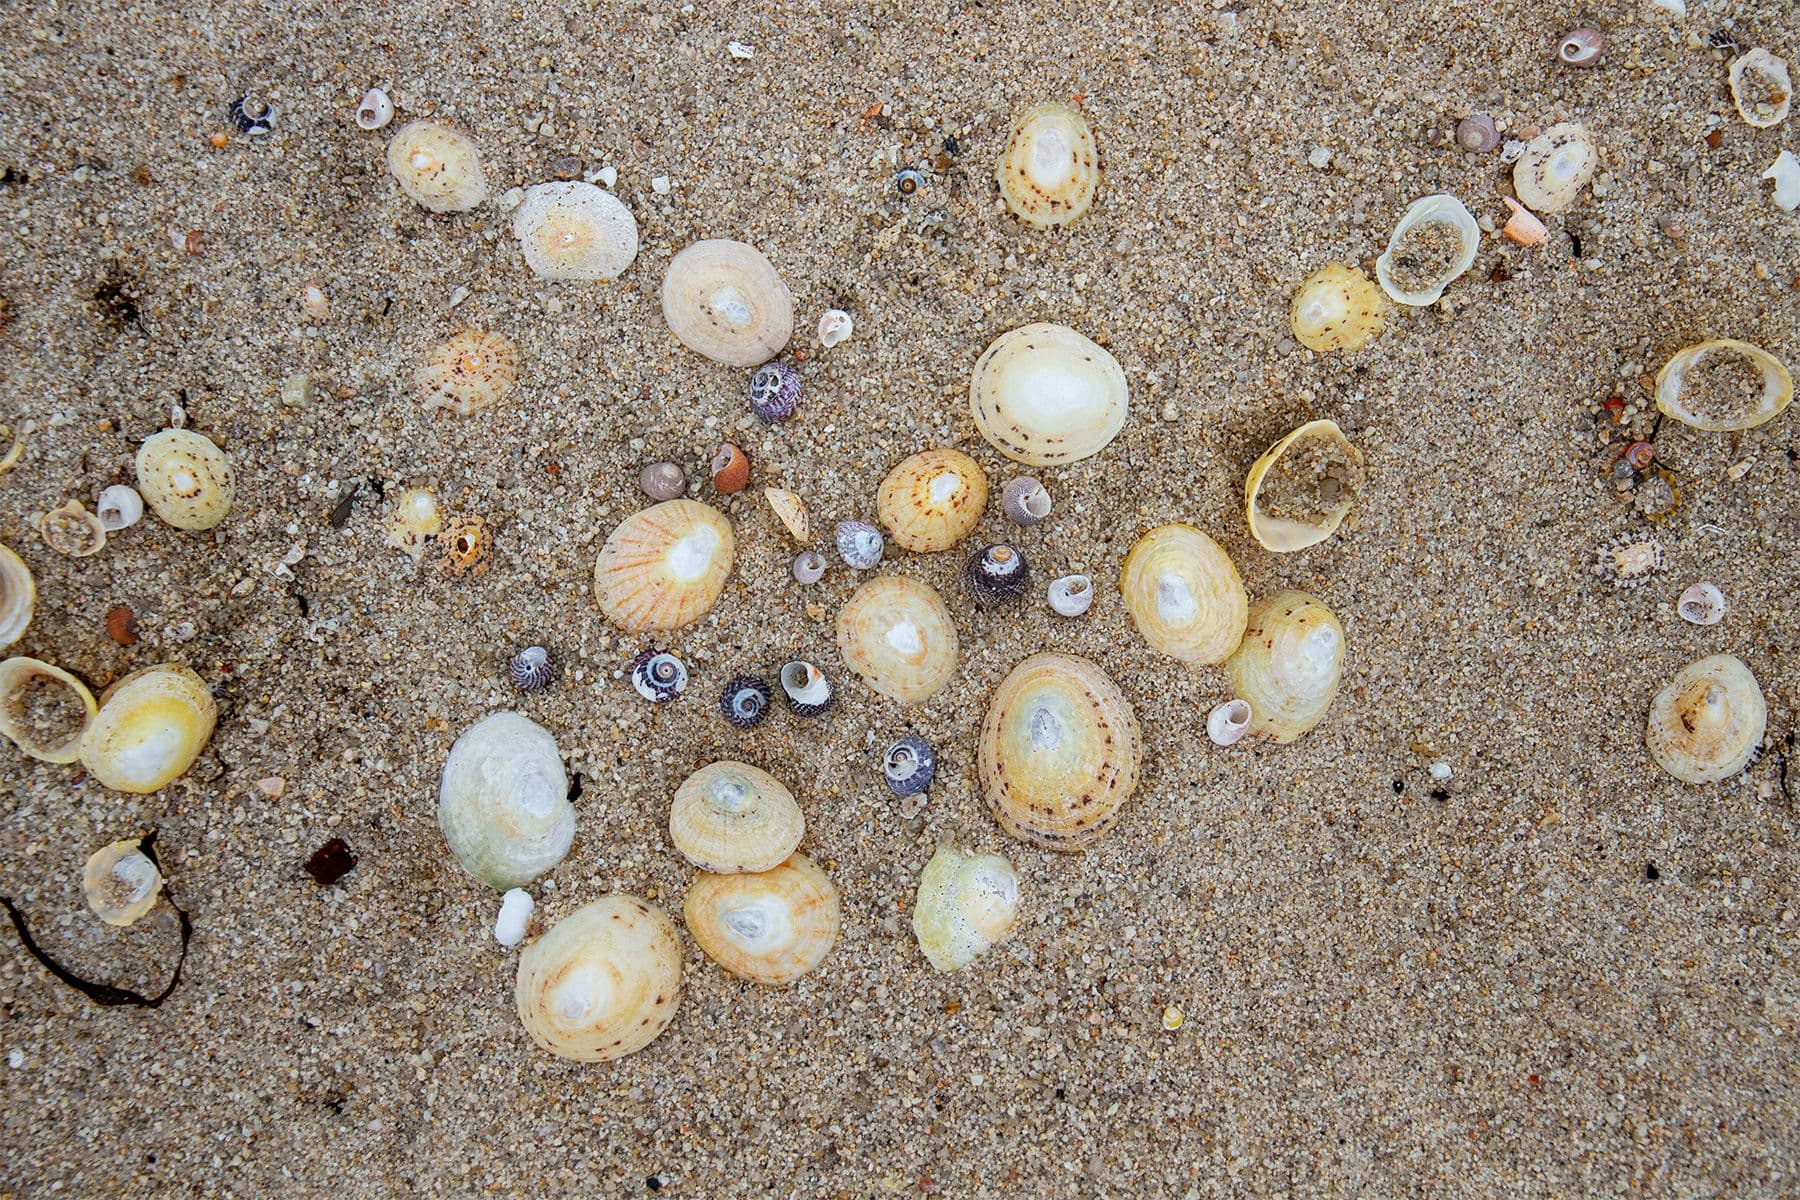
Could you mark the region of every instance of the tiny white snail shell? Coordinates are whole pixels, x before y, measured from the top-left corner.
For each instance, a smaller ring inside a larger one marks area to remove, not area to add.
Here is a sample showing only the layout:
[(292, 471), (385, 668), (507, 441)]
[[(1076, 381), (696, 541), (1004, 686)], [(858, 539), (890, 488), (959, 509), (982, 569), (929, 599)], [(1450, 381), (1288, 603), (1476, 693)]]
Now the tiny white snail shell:
[(452, 746), (441, 775), (437, 816), (449, 849), (468, 873), (487, 886), (504, 891), (530, 883), (562, 860), (572, 843), (575, 825), (562, 758), (551, 733), (519, 713), (503, 711), (492, 714), (465, 731)]
[(1093, 603), (1094, 591), (1091, 578), (1084, 574), (1072, 574), (1057, 578), (1049, 584), (1047, 594), (1048, 603), (1055, 612), (1064, 617), (1077, 617), (1087, 612)]
[(824, 348), (829, 349), (841, 344), (852, 336), (854, 324), (850, 314), (840, 309), (829, 309), (821, 316), (817, 331), (819, 341)]
[(96, 504), (96, 514), (104, 530), (109, 533), (131, 527), (141, 519), (144, 507), (142, 499), (138, 492), (128, 485), (114, 484), (101, 491)]
[(394, 107), (389, 97), (382, 89), (374, 88), (366, 92), (359, 102), (355, 116), (355, 120), (360, 129), (367, 131), (378, 130), (386, 126), (394, 117)]
[(1726, 613), (1726, 601), (1720, 589), (1710, 582), (1700, 582), (1691, 586), (1683, 592), (1678, 602), (1678, 612), (1682, 619), (1696, 625), (1707, 626), (1718, 624)]
[(1233, 745), (1242, 740), (1248, 731), (1252, 720), (1251, 704), (1241, 699), (1234, 699), (1220, 703), (1209, 712), (1207, 724), (1208, 736), (1213, 743), (1221, 747)]

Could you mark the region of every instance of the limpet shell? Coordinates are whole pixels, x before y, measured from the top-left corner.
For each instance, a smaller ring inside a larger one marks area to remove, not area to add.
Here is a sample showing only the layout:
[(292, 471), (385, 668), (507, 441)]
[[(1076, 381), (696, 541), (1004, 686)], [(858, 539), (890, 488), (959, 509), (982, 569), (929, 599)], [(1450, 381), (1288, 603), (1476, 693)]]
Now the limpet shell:
[(79, 500), (71, 499), (59, 507), (41, 515), (37, 522), (37, 528), (44, 541), (52, 550), (70, 557), (88, 557), (99, 553), (106, 544), (106, 531), (100, 519), (84, 507)]
[(740, 874), (701, 873), (688, 888), (683, 908), (687, 929), (705, 954), (731, 974), (765, 986), (788, 985), (817, 967), (835, 944), (842, 923), (839, 893), (824, 872), (805, 855), (797, 853), (771, 870)]
[(730, 522), (719, 512), (697, 501), (678, 499), (657, 504), (626, 519), (609, 535), (597, 558), (595, 572), (595, 597), (604, 615), (618, 627), (633, 633), (675, 629), (698, 620), (710, 610), (721, 593), (732, 566), (735, 544)]
[(102, 848), (89, 857), (84, 867), (83, 888), (89, 906), (107, 925), (129, 926), (145, 915), (154, 907), (162, 889), (163, 879), (155, 863), (141, 850), (141, 839), (133, 838), (114, 842)]
[(515, 343), (502, 335), (473, 330), (461, 331), (429, 350), (414, 372), (415, 384), (422, 399), (430, 408), (450, 411), (461, 416), (470, 416), (503, 400), (515, 386), (520, 358)]
[(1399, 303), (1416, 307), (1437, 303), (1447, 286), (1470, 268), (1480, 245), (1481, 230), (1459, 198), (1442, 192), (1415, 200), (1397, 224), (1385, 252), (1376, 260), (1376, 276), (1387, 295)]
[(1138, 780), (1141, 735), (1132, 707), (1102, 668), (1086, 659), (1046, 651), (1020, 662), (997, 688), (985, 716), (979, 740), (978, 772), (984, 797), (1002, 828), (1013, 836), (1050, 850), (1081, 850), (1097, 841), (1116, 819)]
[(466, 211), (481, 203), (488, 195), (485, 177), (474, 142), (457, 129), (433, 121), (414, 121), (402, 127), (386, 147), (387, 166), (404, 193), (429, 211), (440, 213)]
[(958, 639), (948, 608), (936, 589), (900, 575), (884, 574), (864, 582), (838, 612), (837, 639), (842, 661), (874, 691), (905, 704), (918, 704), (943, 688), (956, 672)]
[(446, 575), (459, 578), (465, 575), (478, 578), (484, 575), (488, 568), (487, 559), (491, 545), (491, 538), (485, 520), (475, 515), (464, 515), (455, 518), (444, 528), (439, 540), (439, 569)]
[(877, 499), (878, 518), (901, 547), (918, 553), (945, 550), (969, 535), (980, 520), (988, 500), (988, 482), (979, 464), (966, 454), (951, 448), (937, 448), (914, 454), (897, 465), (879, 484)]
[(670, 1025), (680, 1001), (682, 953), (677, 930), (668, 916), (636, 896), (613, 894), (589, 903), (557, 923), (520, 955), (514, 999), (522, 1024), (538, 1046), (561, 1057), (579, 1061), (606, 1061), (634, 1053), (656, 1039)]
[(441, 773), (437, 817), (448, 847), (468, 874), (499, 892), (529, 884), (564, 859), (572, 842), (576, 822), (562, 757), (551, 732), (519, 713), (501, 710), (463, 731), (452, 746)]
[(975, 854), (946, 845), (939, 848), (921, 873), (912, 919), (913, 930), (923, 953), (934, 968), (947, 972), (959, 970), (1011, 935), (1017, 920), (1020, 898), (1019, 879), (1009, 860), (997, 854)]
[(81, 681), (61, 668), (30, 657), (11, 657), (0, 663), (0, 733), (32, 759), (66, 765), (79, 757), (82, 738), (96, 714), (97, 704), (89, 689)]
[(754, 247), (740, 241), (717, 239), (694, 242), (675, 256), (665, 274), (661, 294), (664, 317), (672, 332), (684, 345), (710, 359), (729, 366), (747, 367), (760, 365), (784, 349), (792, 334), (793, 302), (788, 287), (766, 257)]
[[(1761, 425), (1781, 413), (1793, 399), (1793, 379), (1787, 367), (1777, 358), (1753, 344), (1733, 339), (1715, 339), (1689, 346), (1674, 354), (1656, 376), (1655, 396), (1658, 410), (1692, 427), (1710, 431), (1736, 431)], [(1749, 377), (1752, 372), (1758, 377), (1754, 383)]]
[(386, 539), (388, 545), (405, 553), (416, 560), (422, 557), (426, 549), (426, 540), (441, 533), (443, 526), (440, 505), (434, 493), (424, 487), (405, 489), (397, 496), (388, 519)]
[(711, 763), (692, 773), (676, 790), (668, 821), (671, 839), (679, 853), (703, 870), (719, 874), (769, 871), (788, 859), (797, 849), (805, 830), (805, 820), (790, 790), (771, 774), (747, 763), (727, 760)]
[(1316, 352), (1357, 351), (1384, 330), (1388, 305), (1381, 289), (1352, 264), (1331, 263), (1310, 275), (1295, 294), (1290, 313), (1291, 328), (1298, 342)]
[(1291, 589), (1277, 593), (1253, 605), (1241, 645), (1224, 665), (1233, 693), (1250, 707), (1249, 732), (1285, 744), (1293, 741), (1321, 721), (1337, 692), (1345, 658), (1345, 634), (1336, 616), (1319, 598)]
[(1031, 466), (1064, 465), (1090, 457), (1105, 448), (1121, 430), (1128, 411), (1128, 388), (1123, 369), (1108, 351), (1072, 328), (1054, 323), (1033, 323), (1003, 333), (990, 344), (976, 362), (970, 381), (970, 408), (978, 430), (993, 447), (1009, 458)]
[(1651, 701), (1645, 737), (1649, 754), (1663, 770), (1686, 783), (1710, 783), (1735, 775), (1751, 764), (1760, 752), (1766, 729), (1766, 703), (1759, 684), (1746, 664), (1733, 655), (1719, 654), (1697, 660), (1683, 667)]
[(1736, 110), (1745, 122), (1755, 128), (1770, 128), (1782, 122), (1789, 115), (1793, 90), (1788, 64), (1764, 48), (1758, 47), (1733, 60), (1729, 68), (1729, 84)]
[(1245, 483), (1246, 518), (1251, 533), (1264, 548), (1279, 553), (1293, 552), (1319, 543), (1333, 535), (1347, 516), (1364, 481), (1363, 457), (1333, 420), (1313, 420), (1302, 425), (1279, 440), (1253, 464)]
[(1037, 103), (1018, 116), (996, 169), (996, 182), (1008, 208), (1019, 220), (1040, 229), (1071, 223), (1086, 213), (1093, 203), (1101, 175), (1091, 126), (1082, 112), (1056, 101)]
[(791, 537), (799, 544), (805, 544), (810, 538), (810, 524), (804, 501), (798, 494), (788, 490), (775, 488), (765, 488), (763, 494), (771, 509)]
[(1519, 201), (1537, 214), (1555, 214), (1571, 206), (1594, 175), (1599, 161), (1598, 151), (1584, 128), (1578, 123), (1562, 123), (1551, 127), (1529, 142), (1514, 167), (1513, 182)]
[(229, 512), (235, 493), (235, 476), (230, 458), (208, 437), (187, 429), (166, 429), (144, 440), (134, 460), (138, 490), (157, 516), (172, 527), (187, 530), (208, 530), (219, 524)]
[(520, 241), (527, 266), (537, 276), (548, 280), (589, 282), (615, 279), (632, 265), (640, 246), (635, 216), (611, 192), (582, 181), (540, 183), (528, 189), (513, 218), (513, 233)]
[(147, 667), (124, 676), (102, 694), (98, 708), (80, 742), (78, 758), (91, 776), (110, 790), (143, 794), (155, 792), (186, 772), (206, 746), (216, 725), (217, 706), (208, 688), (197, 674), (185, 666), (169, 663)]
[(0, 649), (9, 646), (21, 637), (30, 624), (35, 608), (35, 581), (28, 567), (10, 547), (0, 544)]
[(1134, 544), (1121, 571), (1120, 590), (1135, 627), (1153, 649), (1193, 665), (1222, 663), (1238, 646), (1247, 621), (1248, 597), (1234, 564), (1220, 546), (1204, 532), (1186, 524), (1171, 524), (1149, 531)]

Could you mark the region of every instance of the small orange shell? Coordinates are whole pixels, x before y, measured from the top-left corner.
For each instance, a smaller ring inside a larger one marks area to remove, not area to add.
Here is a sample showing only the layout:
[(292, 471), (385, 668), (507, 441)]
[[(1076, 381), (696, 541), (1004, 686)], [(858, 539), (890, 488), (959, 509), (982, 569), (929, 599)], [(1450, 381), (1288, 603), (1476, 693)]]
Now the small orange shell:
[(429, 351), (415, 371), (415, 381), (424, 400), (432, 407), (451, 411), (462, 416), (469, 416), (504, 399), (516, 383), (519, 355), (513, 342), (501, 335), (470, 330), (457, 334)]
[(990, 493), (984, 471), (974, 459), (956, 449), (938, 448), (914, 454), (897, 465), (878, 485), (877, 516), (899, 545), (916, 553), (946, 550), (969, 535), (981, 519)]
[(835, 944), (841, 927), (840, 894), (823, 871), (805, 855), (797, 853), (775, 868), (761, 873), (720, 875), (702, 873), (690, 885), (683, 908), (688, 932), (708, 956), (730, 973), (760, 984), (781, 987), (816, 968)]
[(744, 451), (734, 444), (728, 442), (722, 444), (712, 459), (711, 476), (715, 490), (721, 494), (733, 494), (745, 489), (749, 480), (749, 461)]
[(1536, 246), (1545, 243), (1547, 230), (1544, 224), (1528, 209), (1510, 196), (1502, 196), (1512, 214), (1501, 231), (1510, 239), (1523, 246)]
[(443, 556), (440, 562), (440, 571), (456, 577), (471, 575), (478, 578), (487, 571), (487, 556), (492, 542), (485, 523), (480, 517), (468, 516), (454, 519), (445, 526), (439, 540)]

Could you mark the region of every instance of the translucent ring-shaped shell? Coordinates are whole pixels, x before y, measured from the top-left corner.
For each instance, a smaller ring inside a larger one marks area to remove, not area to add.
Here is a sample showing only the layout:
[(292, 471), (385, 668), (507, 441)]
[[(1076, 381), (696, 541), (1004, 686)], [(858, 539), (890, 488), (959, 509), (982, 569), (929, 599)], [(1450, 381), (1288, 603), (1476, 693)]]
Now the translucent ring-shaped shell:
[[(79, 757), (81, 740), (97, 712), (97, 703), (86, 685), (60, 667), (29, 657), (12, 657), (0, 663), (0, 732), (29, 757), (42, 761), (61, 764), (72, 763)], [(42, 695), (42, 689), (53, 689), (57, 694), (54, 699)], [(72, 709), (79, 712), (79, 721), (74, 723)]]
[(754, 247), (740, 241), (716, 239), (691, 243), (673, 258), (665, 275), (661, 292), (664, 318), (677, 339), (689, 348), (718, 363), (740, 367), (758, 366), (776, 355), (787, 345), (793, 330), (793, 302), (788, 287), (766, 257)]
[(927, 960), (939, 971), (956, 971), (1011, 935), (1019, 913), (1020, 891), (1016, 872), (1008, 860), (997, 854), (978, 855), (942, 845), (921, 873), (912, 919), (914, 933)]
[(671, 1024), (680, 1000), (682, 952), (676, 927), (667, 915), (635, 896), (614, 894), (589, 903), (558, 922), (520, 955), (514, 999), (521, 1022), (536, 1044), (558, 1056), (579, 1061), (606, 1061), (634, 1053), (656, 1039)]
[(413, 375), (422, 401), (431, 408), (449, 411), (461, 416), (470, 416), (501, 401), (511, 392), (516, 382), (520, 357), (516, 345), (503, 335), (467, 329), (432, 347), (420, 361)]
[(492, 714), (463, 732), (452, 746), (441, 774), (437, 814), (447, 845), (466, 871), (480, 882), (501, 892), (528, 884), (558, 864), (572, 845), (575, 823), (563, 761), (554, 737), (543, 727), (519, 713), (504, 711)]
[(1384, 329), (1387, 303), (1381, 289), (1352, 264), (1331, 263), (1308, 276), (1294, 296), (1290, 316), (1292, 331), (1301, 344), (1318, 353), (1359, 350)]
[(1423, 197), (1411, 205), (1396, 226), (1386, 250), (1376, 261), (1376, 273), (1381, 286), (1394, 301), (1411, 306), (1428, 306), (1440, 299), (1446, 287), (1471, 267), (1479, 247), (1481, 232), (1472, 215), (1456, 196), (1441, 193)]
[(1039, 229), (1068, 224), (1083, 215), (1092, 205), (1100, 178), (1097, 150), (1089, 123), (1081, 112), (1059, 102), (1044, 102), (1027, 109), (1016, 121), (996, 169), (996, 181), (1009, 210), (1022, 221)]
[(1682, 668), (1651, 702), (1645, 736), (1650, 755), (1661, 768), (1684, 783), (1708, 784), (1735, 775), (1753, 762), (1761, 748), (1766, 730), (1766, 701), (1750, 668), (1734, 655), (1722, 654), (1699, 659)]
[(1212, 538), (1190, 525), (1178, 524), (1159, 527), (1142, 536), (1130, 550), (1121, 571), (1120, 590), (1135, 627), (1153, 649), (1191, 664), (1217, 664), (1229, 656), (1240, 642), (1247, 619), (1249, 599), (1233, 562)]
[(528, 268), (538, 277), (551, 280), (585, 282), (615, 279), (631, 265), (639, 250), (638, 226), (630, 210), (609, 191), (583, 181), (548, 182), (530, 187), (514, 215), (513, 230), (521, 245)]
[(1274, 552), (1294, 552), (1326, 540), (1342, 525), (1363, 482), (1362, 456), (1331, 419), (1306, 422), (1279, 440), (1253, 464), (1245, 483), (1246, 519), (1252, 534), (1261, 545)]
[(91, 909), (109, 926), (129, 926), (148, 913), (154, 906), (162, 889), (163, 881), (155, 863), (141, 850), (141, 839), (133, 838), (111, 843), (92, 854), (85, 864), (83, 878), (84, 893)]
[(735, 543), (729, 520), (703, 503), (680, 498), (659, 504), (626, 518), (608, 537), (595, 561), (595, 597), (605, 617), (627, 632), (671, 630), (692, 623), (708, 613), (722, 591), (734, 560)]
[(1788, 64), (1762, 47), (1757, 47), (1732, 61), (1728, 70), (1728, 81), (1736, 110), (1745, 122), (1755, 128), (1770, 128), (1781, 123), (1789, 115), (1793, 90)]
[(947, 606), (937, 591), (925, 584), (897, 575), (881, 575), (862, 584), (840, 611), (837, 620), (837, 638), (842, 661), (876, 692), (907, 704), (917, 704), (939, 691), (956, 673), (958, 638)]
[(159, 518), (173, 527), (186, 530), (206, 530), (218, 525), (229, 512), (235, 493), (235, 477), (229, 457), (206, 436), (187, 429), (169, 429), (150, 436), (141, 445), (135, 459), (136, 483), (142, 496)]
[(955, 449), (939, 448), (916, 453), (901, 462), (879, 483), (877, 499), (877, 517), (900, 546), (918, 553), (945, 550), (968, 536), (980, 520), (988, 500), (988, 482), (978, 462)]
[(474, 142), (463, 133), (449, 126), (428, 121), (414, 121), (401, 128), (387, 146), (387, 165), (404, 193), (429, 211), (440, 213), (466, 211), (478, 205), (488, 195), (485, 177)]
[(99, 553), (106, 545), (106, 529), (98, 516), (88, 511), (79, 500), (73, 499), (42, 515), (37, 522), (38, 529), (46, 544), (54, 551), (72, 557), (88, 557)]
[(1063, 851), (1081, 850), (1095, 842), (1111, 825), (1135, 787), (1139, 774), (1141, 733), (1131, 706), (1103, 669), (1086, 659), (1055, 653), (1040, 653), (1021, 661), (1001, 683), (987, 709), (979, 740), (978, 771), (985, 800), (1007, 833), (1047, 849)]
[(1234, 695), (1251, 706), (1249, 732), (1285, 744), (1293, 741), (1321, 721), (1338, 691), (1346, 650), (1344, 630), (1333, 612), (1319, 598), (1291, 589), (1274, 594), (1252, 606), (1242, 644), (1224, 665)]
[(9, 646), (21, 637), (30, 624), (35, 608), (35, 581), (28, 567), (9, 547), (0, 543), (0, 649)]
[(1584, 128), (1578, 123), (1562, 123), (1551, 127), (1529, 142), (1514, 167), (1513, 182), (1520, 201), (1536, 214), (1554, 214), (1571, 206), (1594, 175), (1599, 162), (1598, 150)]
[(115, 791), (144, 794), (155, 792), (186, 772), (204, 749), (216, 724), (217, 708), (209, 689), (195, 672), (178, 664), (161, 664), (130, 673), (106, 690), (79, 746), (79, 761), (98, 782)]
[[(1716, 339), (1689, 346), (1674, 354), (1656, 376), (1656, 401), (1659, 411), (1695, 428), (1712, 431), (1733, 431), (1755, 427), (1772, 419), (1785, 409), (1793, 398), (1793, 377), (1781, 361), (1755, 345), (1732, 339)], [(1698, 377), (1705, 368), (1718, 366), (1735, 356), (1745, 361), (1744, 366), (1753, 367), (1760, 377), (1761, 389), (1729, 388), (1735, 395), (1701, 397), (1701, 388), (1690, 380), (1690, 375)]]
[(745, 874), (700, 874), (689, 887), (684, 904), (685, 926), (703, 951), (728, 972), (756, 983), (774, 986), (787, 985), (819, 966), (834, 944), (841, 928), (840, 894), (825, 874), (805, 854), (796, 854), (771, 870)]
[(1051, 323), (1035, 323), (1004, 332), (990, 344), (977, 361), (970, 377), (970, 406), (977, 428), (990, 444), (1010, 459), (1033, 466), (1069, 464), (1088, 457), (1106, 447), (1122, 428), (1128, 409), (1128, 388), (1123, 370), (1108, 351), (1070, 327)]
[(803, 815), (790, 790), (772, 775), (750, 764), (727, 760), (700, 767), (678, 787), (671, 808), (669, 823), (671, 840), (682, 855), (703, 870), (719, 874), (769, 871), (792, 856), (806, 830)]

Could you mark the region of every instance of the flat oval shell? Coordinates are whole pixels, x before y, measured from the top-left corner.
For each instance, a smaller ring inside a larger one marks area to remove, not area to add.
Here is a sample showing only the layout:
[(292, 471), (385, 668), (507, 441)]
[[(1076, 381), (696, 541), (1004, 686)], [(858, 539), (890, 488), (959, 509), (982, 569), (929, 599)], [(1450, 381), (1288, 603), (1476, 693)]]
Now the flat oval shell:
[(1760, 751), (1766, 731), (1767, 713), (1764, 695), (1748, 666), (1734, 655), (1719, 654), (1697, 660), (1683, 667), (1652, 699), (1645, 734), (1647, 750), (1659, 766), (1675, 778), (1694, 784), (1713, 783), (1739, 773), (1752, 763)]
[(1100, 177), (1097, 152), (1090, 125), (1082, 112), (1057, 102), (1043, 102), (1028, 109), (1016, 120), (996, 169), (996, 181), (1008, 209), (1022, 221), (1039, 229), (1068, 224), (1086, 213), (1094, 201)]
[(789, 788), (768, 773), (747, 763), (725, 760), (700, 767), (678, 787), (670, 810), (670, 838), (679, 852), (701, 869), (721, 874), (769, 871), (792, 856), (804, 834), (806, 822)]
[(662, 286), (662, 309), (669, 328), (685, 346), (725, 366), (756, 367), (777, 355), (788, 344), (793, 328), (793, 301), (787, 285), (762, 253), (744, 242), (721, 239), (694, 242), (676, 255), (669, 265)]
[(879, 576), (862, 584), (838, 613), (837, 638), (842, 661), (873, 690), (907, 705), (919, 703), (941, 690), (955, 673), (959, 643), (948, 607), (935, 589), (911, 579), (892, 574)]
[(635, 896), (613, 894), (589, 903), (558, 922), (520, 955), (514, 1001), (522, 1024), (537, 1045), (561, 1057), (587, 1062), (612, 1060), (636, 1052), (654, 1040), (670, 1025), (680, 1001), (682, 952), (675, 924), (662, 912)]
[(1239, 645), (1247, 619), (1249, 599), (1233, 562), (1211, 537), (1190, 525), (1163, 525), (1141, 537), (1129, 552), (1121, 572), (1120, 589), (1135, 628), (1155, 650), (1191, 664), (1214, 664), (1224, 661)]
[(208, 743), (217, 720), (217, 705), (203, 680), (189, 668), (176, 664), (161, 664), (130, 673), (106, 690), (79, 746), (79, 761), (98, 782), (112, 790), (143, 794), (155, 792), (186, 772)]
[(1388, 305), (1381, 289), (1357, 268), (1345, 263), (1330, 263), (1304, 280), (1292, 303), (1290, 317), (1292, 331), (1301, 344), (1316, 352), (1346, 352), (1360, 349), (1384, 329)]
[(615, 279), (631, 265), (639, 250), (638, 226), (630, 210), (609, 191), (580, 181), (542, 183), (529, 188), (514, 215), (513, 230), (521, 244), (526, 263), (535, 275), (549, 280), (586, 282)]
[(1122, 428), (1128, 409), (1128, 388), (1124, 373), (1111, 353), (1070, 327), (1050, 323), (1035, 323), (1010, 330), (995, 339), (976, 362), (970, 382), (971, 413), (982, 436), (1006, 457), (1032, 466), (1061, 465), (1085, 459), (1105, 448)]
[[(82, 738), (99, 709), (88, 687), (64, 669), (30, 657), (12, 657), (0, 663), (0, 732), (24, 754), (40, 761), (61, 764), (75, 762), (79, 755)], [(54, 701), (44, 695), (44, 688), (60, 693)]]
[(1385, 252), (1376, 261), (1376, 274), (1382, 288), (1394, 301), (1411, 306), (1424, 306), (1438, 302), (1447, 286), (1470, 269), (1479, 247), (1481, 231), (1471, 214), (1457, 197), (1441, 193), (1424, 197), (1412, 203), (1397, 225)]
[(1563, 123), (1551, 127), (1529, 142), (1514, 167), (1513, 181), (1519, 200), (1536, 214), (1554, 214), (1571, 206), (1594, 175), (1599, 162), (1598, 151), (1583, 127), (1575, 123)]
[(1241, 645), (1224, 665), (1233, 695), (1249, 704), (1251, 714), (1249, 732), (1285, 744), (1293, 741), (1321, 721), (1336, 695), (1342, 674), (1346, 647), (1344, 630), (1333, 612), (1319, 598), (1292, 589), (1275, 594), (1253, 605)]
[(136, 455), (135, 468), (138, 490), (157, 516), (172, 527), (187, 530), (207, 530), (219, 524), (228, 513), (235, 495), (235, 477), (230, 458), (208, 437), (187, 429), (166, 429), (144, 440)]
[(689, 886), (684, 905), (685, 924), (702, 951), (731, 974), (764, 985), (785, 986), (818, 967), (834, 945), (842, 925), (839, 893), (826, 875), (805, 854), (797, 854), (768, 871), (744, 874), (701, 873)]
[[(1253, 537), (1268, 550), (1280, 553), (1297, 551), (1322, 542), (1336, 532), (1351, 509), (1363, 481), (1362, 456), (1332, 420), (1316, 420), (1305, 423), (1282, 438), (1254, 463), (1245, 482), (1246, 519)], [(1292, 515), (1281, 515), (1266, 508), (1263, 490), (1270, 474), (1279, 464), (1300, 476), (1297, 486), (1287, 486), (1282, 474), (1276, 475), (1285, 499), (1278, 507)], [(1297, 456), (1308, 455), (1304, 462)]]
[(467, 211), (486, 199), (487, 185), (475, 144), (461, 131), (437, 122), (414, 121), (401, 128), (387, 146), (387, 165), (404, 193), (429, 211), (441, 213)]
[(1656, 377), (1656, 404), (1661, 412), (1695, 428), (1711, 431), (1735, 431), (1762, 425), (1781, 413), (1793, 399), (1793, 378), (1787, 367), (1771, 354), (1747, 342), (1731, 339), (1715, 339), (1686, 347), (1672, 356)]
[(898, 464), (878, 485), (877, 517), (899, 546), (915, 552), (933, 552), (947, 549), (968, 536), (980, 520), (987, 503), (989, 491), (986, 476), (977, 462), (959, 450), (939, 448), (916, 453)]
[(1011, 935), (1016, 923), (1021, 898), (1017, 874), (1008, 860), (998, 854), (975, 854), (942, 845), (921, 873), (912, 918), (914, 934), (929, 963), (939, 971), (957, 971)]
[(670, 630), (692, 623), (709, 612), (722, 591), (733, 562), (735, 543), (730, 523), (722, 514), (700, 502), (680, 498), (659, 504), (626, 518), (609, 536), (595, 561), (595, 597), (605, 617), (629, 633)]
[(19, 640), (30, 624), (35, 610), (35, 581), (28, 567), (10, 547), (0, 544), (0, 650)]
[(441, 774), (437, 817), (449, 849), (470, 875), (498, 892), (524, 886), (556, 866), (566, 855), (573, 841), (576, 815), (568, 799), (568, 780), (557, 744), (551, 732), (519, 713), (503, 711), (491, 715), (467, 729), (452, 745)]

